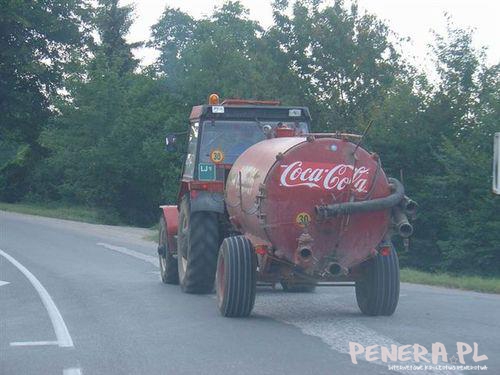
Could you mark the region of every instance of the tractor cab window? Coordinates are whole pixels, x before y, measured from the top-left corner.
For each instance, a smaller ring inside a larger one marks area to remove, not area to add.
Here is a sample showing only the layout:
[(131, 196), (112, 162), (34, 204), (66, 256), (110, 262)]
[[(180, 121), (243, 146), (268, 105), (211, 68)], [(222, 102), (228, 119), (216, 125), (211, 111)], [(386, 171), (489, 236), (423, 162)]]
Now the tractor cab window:
[(190, 128), (187, 153), (184, 171), (184, 176), (186, 177), (193, 178), (196, 162), (196, 154), (198, 137), (199, 123), (197, 122), (191, 125)]
[(229, 164), (233, 164), (238, 157), (240, 155), (251, 146), (267, 138), (266, 131), (272, 131), (279, 123), (297, 129), (299, 134), (308, 132), (308, 128), (305, 122), (296, 123), (283, 121), (234, 121), (226, 120), (228, 121), (204, 121), (203, 126), (201, 139), (199, 163), (208, 163), (212, 162), (211, 155), (222, 155), (223, 159), (220, 163)]

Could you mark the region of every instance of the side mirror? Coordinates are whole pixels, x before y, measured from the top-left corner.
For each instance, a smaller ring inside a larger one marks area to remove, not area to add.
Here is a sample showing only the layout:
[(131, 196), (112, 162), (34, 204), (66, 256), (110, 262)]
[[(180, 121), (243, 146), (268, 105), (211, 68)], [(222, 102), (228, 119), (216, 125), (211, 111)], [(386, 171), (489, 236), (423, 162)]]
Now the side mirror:
[(493, 193), (500, 195), (500, 133), (496, 133), (494, 137), (494, 148), (493, 169)]
[(177, 149), (177, 135), (175, 134), (167, 134), (166, 138), (165, 139), (166, 151), (169, 152), (175, 152)]

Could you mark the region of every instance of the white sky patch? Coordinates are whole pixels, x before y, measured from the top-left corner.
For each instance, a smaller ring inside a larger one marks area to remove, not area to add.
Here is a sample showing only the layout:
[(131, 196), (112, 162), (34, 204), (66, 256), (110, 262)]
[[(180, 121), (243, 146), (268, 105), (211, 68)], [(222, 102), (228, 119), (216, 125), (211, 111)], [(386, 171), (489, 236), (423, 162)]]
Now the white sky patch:
[[(485, 46), (489, 48), (487, 55), (489, 64), (499, 63), (500, 57), (500, 44), (498, 40), (500, 29), (498, 18), (500, 11), (500, 1), (487, 0), (358, 0), (360, 8), (374, 14), (385, 21), (396, 33), (403, 37), (411, 37), (411, 42), (407, 43), (403, 49), (404, 56), (414, 63), (430, 65), (431, 61), (427, 55), (429, 51), (428, 44), (433, 42), (434, 37), (431, 31), (444, 32), (446, 23), (444, 13), (451, 15), (455, 25), (459, 27), (475, 29), (474, 38), (476, 46)], [(215, 6), (223, 4), (224, 0), (207, 1), (191, 0), (122, 0), (121, 4), (135, 4), (136, 21), (131, 28), (128, 38), (130, 42), (144, 41), (150, 37), (150, 27), (157, 22), (167, 5), (171, 7), (178, 8), (196, 18), (202, 17), (211, 14)], [(241, 2), (250, 12), (250, 18), (258, 21), (265, 29), (273, 23), (272, 15), (271, 0), (242, 0)], [(137, 57), (142, 59), (142, 65), (147, 65), (152, 63), (158, 55), (156, 50), (148, 48), (142, 48), (135, 51)]]

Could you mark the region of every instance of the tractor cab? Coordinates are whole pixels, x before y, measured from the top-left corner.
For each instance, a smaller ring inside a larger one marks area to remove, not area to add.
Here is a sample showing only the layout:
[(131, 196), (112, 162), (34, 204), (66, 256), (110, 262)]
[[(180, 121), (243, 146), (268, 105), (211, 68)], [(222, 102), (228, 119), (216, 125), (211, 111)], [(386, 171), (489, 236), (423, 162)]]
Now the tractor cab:
[(209, 105), (194, 106), (190, 115), (190, 119), (187, 153), (183, 169), (179, 200), (189, 191), (196, 190), (209, 190), (213, 192), (222, 192), (224, 183), (231, 167), (239, 156), (251, 146), (266, 139), (284, 135), (291, 136), (309, 133), (311, 118), (307, 107), (295, 107), (281, 106), (279, 101), (265, 101), (230, 99), (219, 103), (219, 98), (215, 93), (209, 96)]

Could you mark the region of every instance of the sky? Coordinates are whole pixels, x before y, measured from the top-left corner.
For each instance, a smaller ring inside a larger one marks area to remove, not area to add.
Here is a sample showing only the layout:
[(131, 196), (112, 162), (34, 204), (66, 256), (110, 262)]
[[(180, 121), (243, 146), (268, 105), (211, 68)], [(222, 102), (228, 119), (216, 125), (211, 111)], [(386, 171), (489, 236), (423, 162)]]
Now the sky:
[[(387, 23), (393, 31), (403, 37), (410, 37), (411, 41), (403, 47), (403, 54), (411, 61), (417, 64), (429, 65), (432, 61), (428, 55), (429, 49), (427, 45), (433, 41), (432, 30), (443, 33), (446, 24), (444, 13), (448, 13), (456, 26), (475, 29), (474, 38), (475, 45), (488, 47), (487, 59), (490, 64), (498, 63), (500, 59), (500, 0), (357, 0), (361, 9), (376, 15)], [(128, 36), (130, 42), (147, 40), (150, 35), (150, 27), (157, 22), (166, 6), (178, 8), (196, 18), (211, 14), (214, 7), (223, 4), (224, 0), (121, 0), (121, 4), (134, 4), (136, 18)], [(240, 0), (250, 10), (250, 18), (258, 21), (265, 29), (272, 24), (271, 0)], [(154, 61), (157, 55), (155, 51), (147, 48), (143, 48), (135, 51), (136, 56), (142, 60), (142, 65), (147, 65)]]

